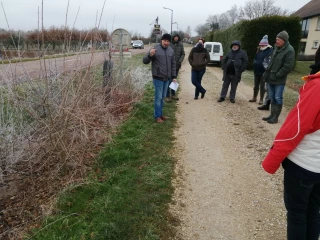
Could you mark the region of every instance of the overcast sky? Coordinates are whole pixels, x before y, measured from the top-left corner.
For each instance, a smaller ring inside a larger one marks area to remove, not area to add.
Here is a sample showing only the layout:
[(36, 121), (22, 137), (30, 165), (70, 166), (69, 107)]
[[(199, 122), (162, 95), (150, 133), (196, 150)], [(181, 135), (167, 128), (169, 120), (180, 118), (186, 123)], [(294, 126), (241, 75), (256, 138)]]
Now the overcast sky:
[[(189, 25), (194, 33), (195, 27), (206, 22), (209, 15), (221, 14), (231, 9), (232, 6), (237, 5), (237, 7), (243, 6), (249, 0), (204, 0), (200, 1), (174, 0), (107, 0), (103, 10), (103, 5), (105, 0), (70, 0), (67, 20), (67, 24), (71, 27), (75, 24), (76, 29), (89, 29), (95, 26), (99, 20), (102, 10), (103, 11), (100, 23), (100, 28), (107, 29), (110, 33), (117, 28), (123, 28), (130, 32), (135, 32), (145, 37), (149, 36), (155, 19), (158, 17), (160, 26), (170, 32), (171, 11), (163, 8), (166, 7), (173, 10), (173, 21), (179, 24), (172, 24), (173, 31), (177, 29), (185, 30)], [(8, 30), (8, 23), (11, 30), (32, 30), (38, 28), (38, 8), (40, 11), (40, 27), (41, 25), (41, 18), (42, 0), (0, 0), (1, 4), (0, 8), (0, 28)], [(43, 22), (45, 27), (55, 26), (59, 27), (65, 25), (68, 0), (43, 0), (44, 17)], [(308, 0), (275, 0), (275, 6), (294, 12), (310, 1)]]

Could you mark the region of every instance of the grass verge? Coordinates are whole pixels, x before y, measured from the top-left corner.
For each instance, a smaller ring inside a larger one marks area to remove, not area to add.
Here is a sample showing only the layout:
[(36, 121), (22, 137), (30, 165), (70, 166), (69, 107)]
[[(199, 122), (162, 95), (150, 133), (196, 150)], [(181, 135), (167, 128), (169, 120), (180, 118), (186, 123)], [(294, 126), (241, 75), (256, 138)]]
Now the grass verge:
[[(284, 93), (284, 105), (290, 109), (294, 106), (298, 98), (299, 93), (298, 92), (301, 86), (305, 83), (300, 77), (305, 76), (309, 74), (311, 69), (308, 67), (314, 62), (310, 61), (297, 61), (294, 69), (288, 76)], [(253, 71), (245, 71), (243, 75), (242, 80), (244, 82), (248, 85), (253, 87), (254, 83), (254, 78)]]
[(163, 124), (156, 124), (153, 118), (153, 85), (148, 84), (142, 101), (135, 104), (130, 117), (119, 127), (118, 132), (114, 137), (112, 143), (106, 145), (105, 150), (101, 153), (96, 165), (86, 183), (79, 186), (71, 187), (63, 192), (59, 198), (54, 216), (47, 218), (40, 229), (35, 230), (26, 238), (31, 239), (142, 239), (171, 239), (174, 235), (174, 228), (170, 223), (170, 215), (168, 209), (168, 204), (171, 200), (173, 189), (171, 182), (174, 172), (174, 160), (170, 155), (174, 142), (173, 132), (175, 121), (175, 112), (177, 107), (175, 103), (165, 104), (164, 112), (171, 118)]

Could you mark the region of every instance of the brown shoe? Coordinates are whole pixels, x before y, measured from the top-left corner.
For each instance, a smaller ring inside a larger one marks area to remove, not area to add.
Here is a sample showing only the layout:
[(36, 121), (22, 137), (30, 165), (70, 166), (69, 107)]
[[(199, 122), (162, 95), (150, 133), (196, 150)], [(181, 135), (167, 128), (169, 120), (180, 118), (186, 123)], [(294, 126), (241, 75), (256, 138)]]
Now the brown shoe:
[(172, 99), (169, 97), (168, 97), (164, 100), (167, 102), (172, 102)]
[(179, 99), (180, 98), (174, 96), (172, 97), (170, 98), (172, 99), (178, 101)]
[(163, 120), (166, 120), (170, 118), (166, 116), (165, 116), (163, 116), (159, 117)]
[(159, 123), (163, 123), (164, 121), (161, 117), (157, 117), (159, 118), (156, 118), (156, 122)]

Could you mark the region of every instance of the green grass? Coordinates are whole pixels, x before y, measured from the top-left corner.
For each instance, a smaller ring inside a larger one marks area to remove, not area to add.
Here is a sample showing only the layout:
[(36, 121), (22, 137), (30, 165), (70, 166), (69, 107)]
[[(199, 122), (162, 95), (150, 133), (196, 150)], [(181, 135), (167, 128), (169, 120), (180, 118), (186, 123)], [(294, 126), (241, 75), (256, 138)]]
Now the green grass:
[(36, 239), (109, 239), (125, 240), (134, 239), (167, 239), (174, 236), (174, 231), (169, 221), (168, 204), (171, 200), (173, 189), (171, 182), (173, 176), (174, 160), (170, 155), (174, 141), (173, 132), (175, 120), (176, 103), (165, 104), (164, 111), (171, 119), (162, 124), (155, 123), (153, 116), (153, 86), (148, 83), (143, 100), (135, 105), (131, 115), (119, 128), (118, 132), (114, 137), (112, 143), (106, 145), (88, 179), (87, 184), (73, 187), (61, 194), (56, 209), (56, 215), (47, 218), (41, 228), (36, 230), (27, 238)]

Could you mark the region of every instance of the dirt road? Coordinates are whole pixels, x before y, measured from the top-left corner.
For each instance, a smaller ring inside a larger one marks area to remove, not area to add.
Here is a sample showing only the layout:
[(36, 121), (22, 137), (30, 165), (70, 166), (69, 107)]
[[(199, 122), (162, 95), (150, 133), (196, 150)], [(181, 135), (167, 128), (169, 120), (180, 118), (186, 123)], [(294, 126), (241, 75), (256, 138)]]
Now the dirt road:
[(186, 48), (186, 57), (179, 75), (180, 88), (179, 99), (178, 127), (175, 134), (177, 139), (175, 154), (178, 160), (176, 172), (177, 176), (175, 183), (176, 191), (172, 210), (181, 221), (181, 225), (178, 230), (181, 238), (187, 240), (247, 240), (252, 239), (271, 240), (285, 240), (286, 228), (285, 210), (282, 198), (282, 169), (275, 175), (266, 174), (261, 167), (261, 163), (288, 111), (283, 112), (280, 118), (280, 123), (272, 125), (260, 120), (269, 113), (257, 110), (258, 104), (247, 102), (252, 96), (252, 87), (240, 82), (237, 93), (235, 104), (230, 103), (228, 98), (222, 103), (217, 102), (221, 88), (222, 70), (216, 66), (209, 66), (203, 80), (203, 85), (207, 91), (204, 99), (194, 100), (194, 87), (191, 83), (191, 69), (187, 59), (190, 48)]
[[(67, 72), (74, 71), (87, 67), (90, 65), (93, 66), (103, 63), (105, 59), (109, 59), (109, 52), (88, 52), (90, 53), (77, 54), (72, 56), (56, 58), (46, 59), (37, 60), (25, 62), (21, 62), (8, 64), (0, 64), (0, 84), (4, 84), (6, 81), (17, 82), (21, 82), (26, 81), (37, 78), (42, 78), (45, 76), (59, 75)], [(131, 49), (130, 51), (132, 55), (143, 53), (147, 51), (147, 49)], [(119, 58), (114, 55), (112, 55), (112, 58)]]

